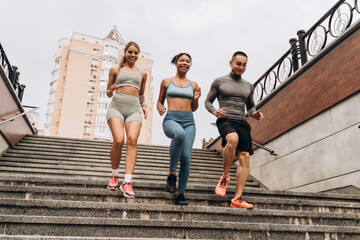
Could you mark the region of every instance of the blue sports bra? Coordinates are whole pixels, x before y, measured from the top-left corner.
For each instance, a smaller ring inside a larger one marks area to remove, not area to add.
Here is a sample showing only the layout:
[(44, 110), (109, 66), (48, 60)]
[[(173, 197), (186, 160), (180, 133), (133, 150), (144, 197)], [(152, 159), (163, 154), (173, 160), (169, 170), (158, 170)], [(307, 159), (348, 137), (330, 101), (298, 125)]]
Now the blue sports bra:
[(190, 100), (194, 100), (193, 99), (194, 90), (190, 81), (189, 79), (189, 83), (190, 83), (188, 86), (184, 87), (179, 87), (173, 83), (172, 79), (171, 77), (171, 81), (168, 86), (166, 92), (166, 97), (168, 98), (175, 97), (182, 98), (186, 98)]
[(129, 73), (125, 72), (120, 69), (120, 70), (115, 80), (116, 85), (116, 89), (118, 87), (125, 86), (129, 86), (137, 88), (139, 91), (141, 85), (142, 79), (140, 71), (137, 73)]

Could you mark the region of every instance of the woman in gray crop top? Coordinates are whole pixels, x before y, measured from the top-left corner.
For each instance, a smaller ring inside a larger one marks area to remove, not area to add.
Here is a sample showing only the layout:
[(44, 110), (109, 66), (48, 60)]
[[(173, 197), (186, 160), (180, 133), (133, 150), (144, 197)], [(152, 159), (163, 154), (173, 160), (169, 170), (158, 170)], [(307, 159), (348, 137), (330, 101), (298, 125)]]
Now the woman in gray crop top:
[(177, 72), (175, 77), (164, 79), (161, 83), (159, 97), (157, 103), (157, 108), (161, 116), (166, 112), (166, 108), (164, 107), (165, 99), (167, 99), (168, 110), (163, 122), (163, 129), (166, 136), (172, 139), (170, 146), (170, 168), (166, 186), (166, 191), (173, 193), (176, 191), (176, 171), (179, 159), (180, 161), (179, 179), (178, 188), (178, 193), (175, 202), (176, 205), (188, 205), (184, 195), (190, 171), (191, 152), (195, 136), (195, 125), (193, 116), (193, 112), (197, 110), (198, 106), (198, 100), (201, 95), (201, 90), (197, 83), (187, 79), (186, 75), (191, 66), (191, 56), (186, 53), (181, 53), (173, 57), (171, 63), (175, 65), (177, 69)]
[(135, 198), (132, 186), (132, 178), (137, 156), (137, 143), (142, 123), (142, 111), (146, 120), (147, 113), (144, 95), (147, 77), (147, 73), (142, 73), (136, 68), (135, 64), (139, 57), (140, 49), (137, 43), (133, 42), (129, 42), (124, 49), (124, 55), (120, 60), (119, 65), (110, 69), (106, 93), (108, 97), (113, 97), (106, 114), (108, 122), (113, 138), (113, 143), (110, 154), (112, 171), (112, 175), (109, 181), (108, 189), (115, 190), (119, 188), (119, 168), (125, 136), (124, 129), (126, 133), (126, 140), (127, 148), (125, 160), (125, 171), (124, 180), (120, 187), (125, 197), (131, 198)]

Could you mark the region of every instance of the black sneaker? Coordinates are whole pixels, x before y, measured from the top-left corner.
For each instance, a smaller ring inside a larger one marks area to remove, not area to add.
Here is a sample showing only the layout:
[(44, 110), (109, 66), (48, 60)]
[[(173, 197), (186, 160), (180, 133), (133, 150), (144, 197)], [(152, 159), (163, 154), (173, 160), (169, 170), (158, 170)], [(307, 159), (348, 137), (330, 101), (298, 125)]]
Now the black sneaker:
[(175, 205), (188, 205), (188, 203), (185, 198), (183, 193), (181, 193), (176, 197), (175, 201)]
[(166, 191), (171, 192), (169, 193), (174, 193), (176, 190), (176, 176), (174, 174), (170, 174), (167, 178)]

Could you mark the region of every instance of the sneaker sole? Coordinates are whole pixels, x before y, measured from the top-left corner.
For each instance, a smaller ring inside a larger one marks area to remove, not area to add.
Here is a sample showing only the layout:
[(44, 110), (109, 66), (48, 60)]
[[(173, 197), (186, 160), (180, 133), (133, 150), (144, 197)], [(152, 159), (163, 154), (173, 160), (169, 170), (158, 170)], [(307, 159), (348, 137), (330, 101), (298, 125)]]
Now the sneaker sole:
[(252, 209), (255, 207), (251, 207), (239, 206), (231, 203), (230, 206), (232, 208), (243, 208), (248, 209)]
[(226, 195), (226, 191), (224, 194), (220, 194), (216, 192), (216, 191), (215, 189), (215, 193), (217, 196), (224, 197)]
[(117, 187), (111, 186), (107, 186), (107, 190), (108, 189), (112, 191), (115, 191), (119, 189), (118, 185)]
[(124, 197), (132, 199), (136, 198), (135, 197), (134, 195), (128, 195), (123, 189), (121, 185), (120, 188), (120, 189), (123, 193)]
[(175, 193), (176, 189), (176, 187), (173, 191), (166, 186), (165, 189), (167, 192), (171, 193)]

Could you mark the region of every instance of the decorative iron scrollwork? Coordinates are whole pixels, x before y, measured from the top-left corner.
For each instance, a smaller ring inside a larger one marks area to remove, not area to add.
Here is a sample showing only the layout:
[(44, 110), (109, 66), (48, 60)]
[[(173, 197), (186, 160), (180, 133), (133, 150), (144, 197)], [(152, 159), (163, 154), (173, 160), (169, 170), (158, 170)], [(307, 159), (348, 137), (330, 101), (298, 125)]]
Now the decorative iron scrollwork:
[(321, 25), (320, 25), (314, 29), (314, 30), (310, 35), (308, 39), (307, 46), (307, 51), (310, 56), (314, 56), (324, 48), (326, 44), (327, 38), (327, 32), (325, 28)]
[(279, 82), (282, 83), (291, 75), (293, 70), (292, 63), (291, 59), (289, 57), (285, 57), (281, 62), (278, 67), (277, 73), (278, 79)]
[(331, 36), (336, 37), (337, 37), (347, 29), (351, 24), (353, 16), (352, 9), (352, 7), (347, 3), (345, 2), (342, 4), (331, 14), (329, 22), (329, 32)]

